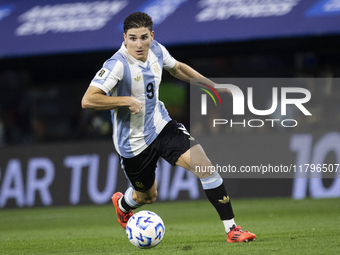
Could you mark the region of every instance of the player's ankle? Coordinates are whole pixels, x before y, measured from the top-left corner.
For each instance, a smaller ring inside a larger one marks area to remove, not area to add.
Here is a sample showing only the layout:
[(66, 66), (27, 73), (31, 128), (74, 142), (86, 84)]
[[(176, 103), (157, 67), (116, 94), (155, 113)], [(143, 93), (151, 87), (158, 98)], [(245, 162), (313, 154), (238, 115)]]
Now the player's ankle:
[(228, 234), (235, 226), (236, 228), (236, 224), (233, 217), (232, 219), (226, 220), (224, 220), (222, 221), (224, 225), (226, 233)]
[(125, 197), (122, 197), (118, 199), (118, 206), (120, 210), (124, 213), (129, 213), (131, 211), (131, 207), (127, 204), (124, 198)]

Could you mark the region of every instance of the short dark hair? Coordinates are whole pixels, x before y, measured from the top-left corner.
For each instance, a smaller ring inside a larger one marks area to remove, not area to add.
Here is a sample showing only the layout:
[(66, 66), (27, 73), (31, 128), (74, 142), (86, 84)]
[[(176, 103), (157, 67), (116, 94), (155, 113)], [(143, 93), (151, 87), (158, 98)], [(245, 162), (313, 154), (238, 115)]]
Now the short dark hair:
[(151, 32), (153, 28), (153, 23), (152, 19), (148, 14), (140, 12), (136, 12), (131, 14), (124, 20), (123, 28), (125, 33), (127, 33), (128, 30), (132, 28), (138, 28), (145, 27), (149, 29), (150, 31)]

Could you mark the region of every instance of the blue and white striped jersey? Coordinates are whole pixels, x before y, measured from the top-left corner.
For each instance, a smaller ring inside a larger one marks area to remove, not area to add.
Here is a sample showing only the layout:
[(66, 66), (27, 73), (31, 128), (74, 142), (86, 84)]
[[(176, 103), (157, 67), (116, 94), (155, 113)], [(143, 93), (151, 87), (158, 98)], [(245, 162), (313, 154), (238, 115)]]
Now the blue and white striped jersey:
[(120, 49), (108, 60), (104, 64), (101, 70), (99, 70), (90, 85), (100, 88), (110, 96), (133, 96), (138, 98), (143, 103), (143, 107), (138, 114), (133, 115), (127, 107), (121, 107), (111, 110), (111, 115), (113, 127), (113, 139), (115, 147), (118, 153), (124, 157), (129, 158), (136, 156), (152, 143), (164, 127), (171, 119), (163, 103), (158, 98), (162, 72), (163, 68), (167, 69), (172, 68), (175, 64), (175, 60), (163, 46), (153, 39), (148, 54), (148, 60), (144, 62), (137, 60), (130, 55), (123, 43)]

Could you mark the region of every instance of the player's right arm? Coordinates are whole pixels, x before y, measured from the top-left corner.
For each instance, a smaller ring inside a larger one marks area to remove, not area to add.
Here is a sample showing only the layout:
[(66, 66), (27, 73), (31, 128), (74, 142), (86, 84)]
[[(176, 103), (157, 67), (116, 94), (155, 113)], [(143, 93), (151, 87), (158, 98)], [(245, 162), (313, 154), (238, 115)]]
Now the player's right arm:
[(124, 72), (124, 66), (121, 61), (117, 60), (114, 56), (112, 58), (106, 61), (101, 69), (97, 73), (91, 82), (90, 85), (84, 95), (81, 104), (83, 109), (106, 110), (110, 110), (115, 109), (121, 107), (128, 107), (132, 114), (136, 114), (140, 112), (142, 108), (142, 102), (135, 97), (129, 96), (110, 96), (108, 95), (123, 78)]
[(94, 86), (90, 85), (84, 95), (82, 99), (81, 104), (83, 109), (106, 110), (114, 109), (120, 107), (128, 107), (132, 114), (138, 114), (142, 108), (142, 103), (139, 99), (135, 97), (121, 96), (107, 96), (105, 92), (99, 88)]

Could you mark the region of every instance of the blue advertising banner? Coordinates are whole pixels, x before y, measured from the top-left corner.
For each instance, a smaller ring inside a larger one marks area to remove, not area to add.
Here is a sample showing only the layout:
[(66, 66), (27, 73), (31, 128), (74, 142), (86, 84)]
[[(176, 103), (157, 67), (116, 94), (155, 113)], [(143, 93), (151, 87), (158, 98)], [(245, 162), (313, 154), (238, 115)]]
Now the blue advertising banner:
[[(111, 196), (118, 191), (125, 192), (129, 184), (120, 165), (119, 155), (114, 151), (113, 141), (93, 141), (89, 142), (65, 143), (0, 148), (0, 208), (30, 207), (39, 206), (56, 206), (112, 203)], [(295, 199), (303, 199), (309, 197), (316, 199), (325, 198), (340, 198), (340, 133), (336, 131), (317, 131), (319, 132), (250, 135), (240, 136), (229, 136), (224, 156), (228, 158), (232, 167), (237, 167), (239, 162), (248, 170), (249, 178), (231, 178), (216, 168), (223, 177), (229, 195), (234, 198), (273, 197), (291, 197)], [(185, 169), (178, 166), (172, 166), (162, 158), (157, 163), (156, 174), (158, 193), (157, 201), (189, 200), (206, 199), (206, 195), (198, 178)], [(291, 164), (297, 167), (292, 178), (277, 178), (277, 168), (282, 166), (274, 163)], [(221, 136), (208, 135), (199, 141), (208, 152), (215, 144), (221, 143)], [(268, 172), (259, 173), (260, 178), (250, 178), (252, 169), (259, 167), (258, 159), (267, 168)], [(208, 154), (214, 165), (220, 160), (215, 154)], [(269, 171), (276, 171), (274, 178), (266, 177)], [(309, 173), (305, 171), (307, 165), (315, 170)], [(332, 178), (325, 176), (324, 165)], [(273, 159), (270, 166), (265, 159)], [(303, 170), (298, 166), (304, 166)]]
[(29, 1), (19, 0), (0, 1), (0, 57), (9, 57), (33, 55), (65, 53), (118, 49), (123, 39), (122, 24), (126, 16), (135, 11), (142, 11), (151, 15), (154, 21), (155, 39), (167, 46), (176, 45), (234, 41), (267, 38), (281, 38), (305, 36), (338, 34), (340, 30), (340, 0), (212, 0), (143, 0), (139, 1), (123, 0), (100, 0), (96, 1), (80, 0), (33, 0)]

